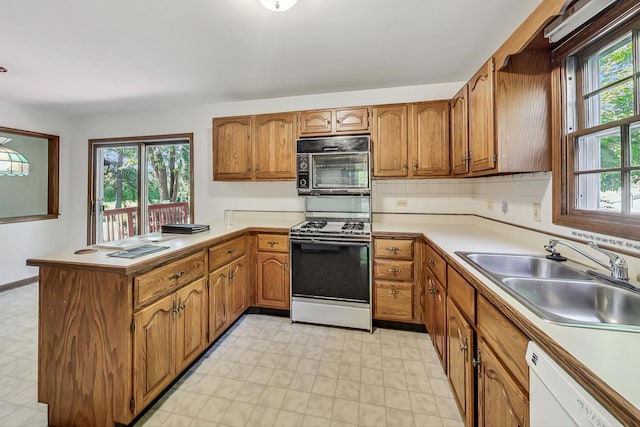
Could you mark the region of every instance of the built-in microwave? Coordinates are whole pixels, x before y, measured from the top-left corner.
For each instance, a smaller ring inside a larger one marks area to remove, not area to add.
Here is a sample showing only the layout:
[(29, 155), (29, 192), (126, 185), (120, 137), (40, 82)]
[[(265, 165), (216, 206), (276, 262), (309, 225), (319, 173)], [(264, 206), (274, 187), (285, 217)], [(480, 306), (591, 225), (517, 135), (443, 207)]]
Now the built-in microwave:
[(370, 137), (366, 135), (353, 136), (328, 137), (316, 138), (305, 138), (297, 140), (296, 146), (297, 180), (298, 195), (349, 194), (359, 194), (368, 195), (371, 191), (370, 164)]

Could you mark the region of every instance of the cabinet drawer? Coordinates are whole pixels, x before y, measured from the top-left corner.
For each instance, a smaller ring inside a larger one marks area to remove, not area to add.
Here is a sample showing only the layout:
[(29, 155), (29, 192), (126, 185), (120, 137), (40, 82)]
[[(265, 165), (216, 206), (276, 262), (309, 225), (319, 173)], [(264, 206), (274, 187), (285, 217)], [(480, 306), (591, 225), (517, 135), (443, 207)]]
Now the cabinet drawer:
[(374, 316), (375, 318), (405, 321), (413, 321), (413, 296), (414, 288), (412, 284), (408, 284), (380, 281), (375, 281), (375, 297)]
[(450, 298), (454, 300), (457, 305), (468, 320), (473, 324), (475, 324), (476, 316), (476, 289), (464, 279), (459, 273), (449, 266), (448, 269), (448, 294)]
[(258, 234), (258, 251), (284, 252), (288, 252), (289, 248), (288, 235), (278, 234)]
[(413, 259), (413, 239), (390, 239), (378, 238), (374, 240), (374, 258)]
[(198, 253), (140, 275), (134, 278), (134, 306), (137, 307), (153, 300), (157, 297), (166, 293), (171, 290), (188, 283), (204, 275), (204, 268), (205, 262), (204, 253)]
[(243, 236), (238, 238), (225, 242), (219, 244), (213, 247), (209, 248), (209, 271), (212, 271), (238, 257), (242, 255), (246, 252), (246, 238)]
[(374, 264), (374, 278), (379, 279), (406, 281), (413, 281), (413, 261), (392, 260), (382, 259), (375, 259)]
[(496, 354), (524, 389), (528, 389), (528, 367), (525, 356), (528, 343), (528, 338), (517, 327), (486, 299), (482, 296), (478, 298), (477, 317), (478, 330), (483, 339), (492, 347)]
[(441, 283), (447, 283), (447, 263), (431, 246), (427, 245), (426, 248), (427, 264), (430, 269)]

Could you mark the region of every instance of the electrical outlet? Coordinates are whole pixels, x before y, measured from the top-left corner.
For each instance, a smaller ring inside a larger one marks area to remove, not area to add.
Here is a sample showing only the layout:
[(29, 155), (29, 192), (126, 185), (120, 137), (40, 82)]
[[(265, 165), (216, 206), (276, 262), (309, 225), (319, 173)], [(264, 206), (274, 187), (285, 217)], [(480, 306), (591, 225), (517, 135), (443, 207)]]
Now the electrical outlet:
[(537, 222), (541, 222), (541, 204), (539, 203), (533, 203), (532, 206), (532, 220)]
[(487, 204), (487, 210), (491, 211), (494, 210), (494, 202), (492, 201), (488, 201)]
[(396, 199), (396, 207), (407, 207), (407, 200), (405, 199)]
[(507, 214), (509, 210), (509, 208), (508, 201), (504, 200), (501, 203), (501, 212), (502, 210), (503, 214)]

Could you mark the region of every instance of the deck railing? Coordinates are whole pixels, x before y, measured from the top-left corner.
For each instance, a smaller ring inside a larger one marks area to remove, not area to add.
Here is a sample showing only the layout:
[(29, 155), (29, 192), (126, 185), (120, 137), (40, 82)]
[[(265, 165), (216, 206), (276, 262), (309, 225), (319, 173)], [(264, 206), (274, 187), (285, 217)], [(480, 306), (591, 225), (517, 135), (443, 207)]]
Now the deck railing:
[[(103, 241), (105, 242), (122, 239), (136, 235), (139, 226), (139, 222), (137, 216), (137, 207), (111, 209), (103, 211)], [(160, 231), (162, 224), (171, 223), (190, 223), (189, 202), (179, 202), (151, 205), (148, 206), (148, 220), (149, 232), (153, 232)]]

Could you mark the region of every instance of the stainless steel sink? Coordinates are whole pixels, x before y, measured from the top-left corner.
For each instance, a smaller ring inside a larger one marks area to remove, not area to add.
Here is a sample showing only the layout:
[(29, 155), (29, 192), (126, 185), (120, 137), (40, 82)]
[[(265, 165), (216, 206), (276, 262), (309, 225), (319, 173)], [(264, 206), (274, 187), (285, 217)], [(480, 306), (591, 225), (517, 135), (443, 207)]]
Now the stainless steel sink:
[(633, 331), (640, 332), (640, 292), (625, 288), (598, 278), (586, 272), (586, 267), (574, 262), (563, 263), (547, 259), (543, 256), (488, 253), (455, 252), (476, 267), (495, 283), (541, 318), (548, 321), (565, 325)]
[(509, 276), (535, 278), (583, 279), (589, 280), (593, 278), (585, 272), (568, 266), (557, 261), (547, 259), (543, 256), (520, 255), (488, 253), (469, 253), (462, 256), (471, 261), (487, 273), (502, 276)]
[(634, 326), (640, 329), (640, 294), (597, 281), (585, 281), (538, 279), (507, 278), (502, 280), (503, 287), (542, 318), (560, 323), (577, 324), (591, 324), (595, 326)]

